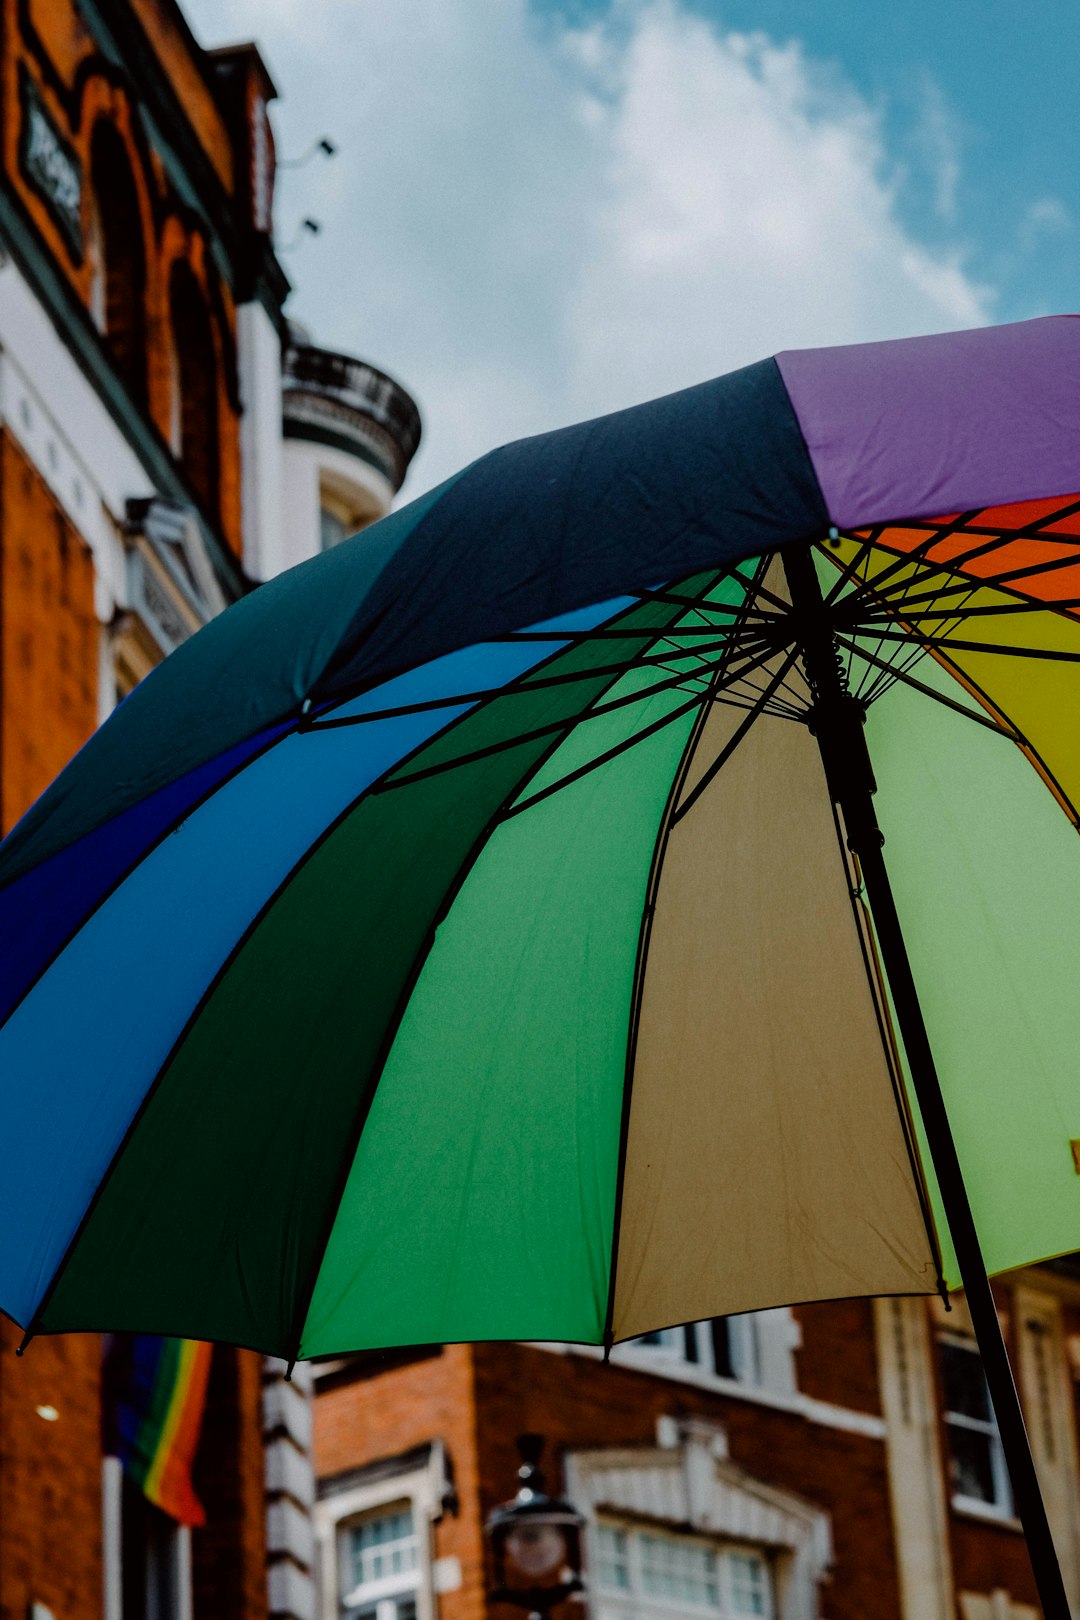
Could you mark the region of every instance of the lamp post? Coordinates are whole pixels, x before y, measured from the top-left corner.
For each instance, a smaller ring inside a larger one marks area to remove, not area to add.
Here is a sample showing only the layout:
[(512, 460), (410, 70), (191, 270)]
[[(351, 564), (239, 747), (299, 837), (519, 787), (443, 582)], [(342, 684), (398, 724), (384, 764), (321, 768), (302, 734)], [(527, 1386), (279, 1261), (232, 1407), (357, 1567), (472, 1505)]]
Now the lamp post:
[(491, 1512), (484, 1529), (491, 1540), (496, 1584), (490, 1595), (492, 1602), (505, 1602), (528, 1612), (531, 1620), (543, 1620), (555, 1606), (584, 1589), (580, 1572), (583, 1517), (567, 1500), (547, 1496), (539, 1462), (544, 1446), (543, 1436), (525, 1433), (516, 1439), (521, 1462), (517, 1495)]

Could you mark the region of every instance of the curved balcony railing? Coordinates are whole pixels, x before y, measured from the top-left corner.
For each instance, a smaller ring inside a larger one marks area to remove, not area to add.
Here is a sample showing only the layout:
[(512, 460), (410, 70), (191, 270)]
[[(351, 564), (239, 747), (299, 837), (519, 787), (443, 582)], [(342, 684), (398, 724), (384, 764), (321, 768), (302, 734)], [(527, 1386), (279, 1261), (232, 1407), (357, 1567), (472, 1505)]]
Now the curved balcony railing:
[(421, 418), (415, 402), (395, 380), (362, 360), (304, 343), (295, 343), (286, 350), (283, 367), (283, 410), (286, 436), (322, 438), (375, 463), (398, 489), (421, 438)]

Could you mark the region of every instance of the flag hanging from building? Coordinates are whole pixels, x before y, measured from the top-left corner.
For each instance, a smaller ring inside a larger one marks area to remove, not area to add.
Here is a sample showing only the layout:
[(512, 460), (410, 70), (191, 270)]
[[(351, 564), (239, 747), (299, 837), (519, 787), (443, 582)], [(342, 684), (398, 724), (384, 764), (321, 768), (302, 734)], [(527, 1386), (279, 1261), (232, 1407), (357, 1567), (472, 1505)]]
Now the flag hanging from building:
[(183, 1524), (194, 1526), (205, 1523), (205, 1513), (195, 1491), (191, 1475), (205, 1405), (212, 1347), (209, 1343), (147, 1335), (126, 1335), (115, 1338), (108, 1356), (107, 1448), (119, 1458), (127, 1474), (153, 1504)]

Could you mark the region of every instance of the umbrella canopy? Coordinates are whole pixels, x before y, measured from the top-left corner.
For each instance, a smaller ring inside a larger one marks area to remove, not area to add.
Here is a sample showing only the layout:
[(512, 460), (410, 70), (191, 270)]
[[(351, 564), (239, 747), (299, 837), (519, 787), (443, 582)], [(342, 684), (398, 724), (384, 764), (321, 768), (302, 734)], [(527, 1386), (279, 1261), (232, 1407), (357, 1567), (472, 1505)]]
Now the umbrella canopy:
[[(1080, 1248), (1077, 947), (1080, 942), (1080, 747), (1080, 320), (1064, 317), (926, 339), (784, 355), (651, 404), (504, 448), (348, 543), (258, 589), (188, 642), (130, 696), (0, 847), (0, 1096), (5, 1124), (0, 1196), (0, 1307), (32, 1331), (135, 1330), (237, 1342), (288, 1357), (452, 1339), (541, 1338), (607, 1343), (677, 1322), (798, 1300), (929, 1291), (959, 1278), (909, 1071), (911, 1026), (891, 1014), (901, 995), (841, 778), (869, 757), (895, 907), (990, 1270)], [(826, 696), (860, 741), (845, 765), (826, 722)]]

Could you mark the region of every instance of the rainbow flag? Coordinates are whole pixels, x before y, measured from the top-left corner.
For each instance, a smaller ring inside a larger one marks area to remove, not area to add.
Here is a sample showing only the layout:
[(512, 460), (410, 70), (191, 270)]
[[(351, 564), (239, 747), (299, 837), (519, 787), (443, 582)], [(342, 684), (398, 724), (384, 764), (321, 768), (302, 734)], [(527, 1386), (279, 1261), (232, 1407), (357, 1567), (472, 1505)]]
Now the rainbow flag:
[(195, 1526), (205, 1523), (205, 1513), (194, 1491), (191, 1472), (204, 1411), (212, 1348), (209, 1343), (145, 1335), (117, 1336), (110, 1347), (106, 1370), (107, 1450), (119, 1458), (127, 1474), (155, 1506), (183, 1524)]

